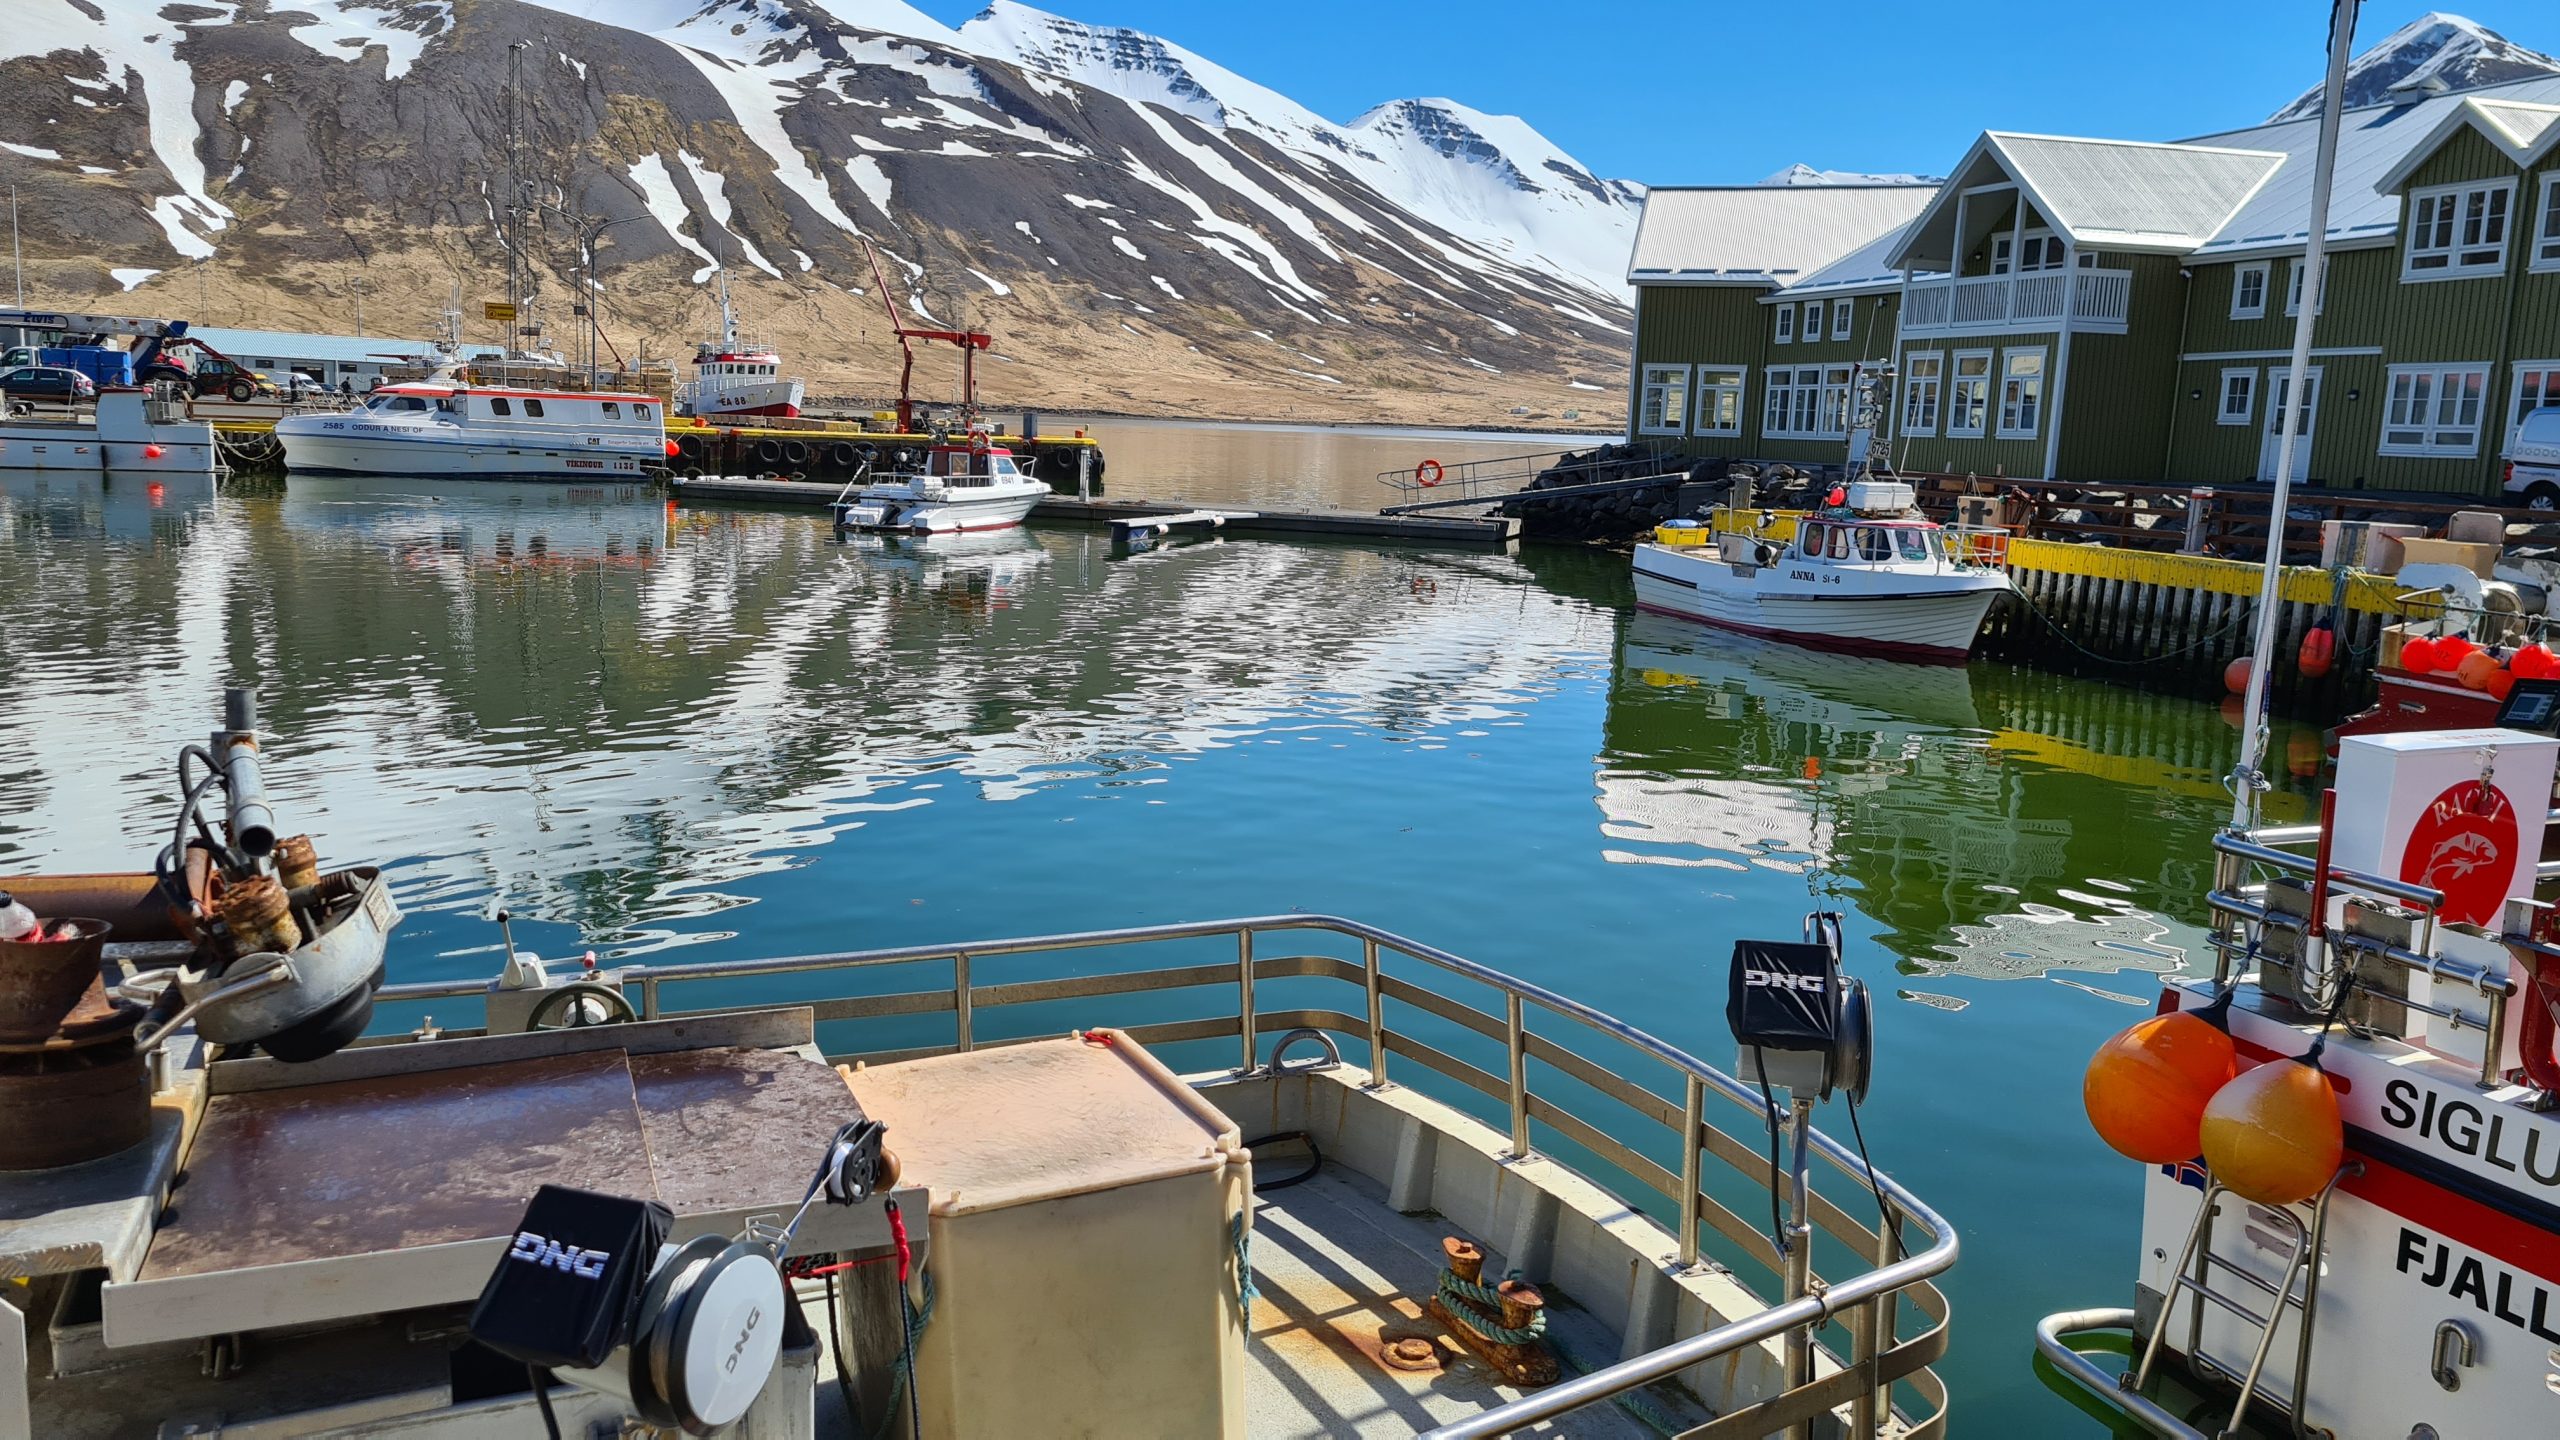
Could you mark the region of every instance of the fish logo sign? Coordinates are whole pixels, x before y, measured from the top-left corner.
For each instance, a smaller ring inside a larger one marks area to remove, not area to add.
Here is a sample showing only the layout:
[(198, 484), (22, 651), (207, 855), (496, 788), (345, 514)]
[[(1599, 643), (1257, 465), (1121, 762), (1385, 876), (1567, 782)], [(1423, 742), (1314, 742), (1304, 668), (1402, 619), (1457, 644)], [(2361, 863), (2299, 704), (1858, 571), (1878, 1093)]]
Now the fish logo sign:
[(2442, 918), (2461, 923), (2484, 923), (2495, 918), (2510, 893), (2516, 872), (2521, 841), (2515, 808), (2500, 788), (2474, 780), (2451, 785), (2432, 801), (2420, 815), (2405, 843), (2399, 879), (2442, 891), (2446, 897)]

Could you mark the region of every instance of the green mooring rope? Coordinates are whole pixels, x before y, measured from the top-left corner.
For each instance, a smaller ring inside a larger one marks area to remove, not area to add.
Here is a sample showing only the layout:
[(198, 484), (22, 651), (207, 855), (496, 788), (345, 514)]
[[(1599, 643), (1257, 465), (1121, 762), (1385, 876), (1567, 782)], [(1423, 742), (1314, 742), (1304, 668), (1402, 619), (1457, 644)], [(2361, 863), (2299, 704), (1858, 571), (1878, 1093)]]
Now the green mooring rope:
[(1253, 1303), (1261, 1297), (1254, 1283), (1250, 1261), (1250, 1233), (1244, 1214), (1240, 1211), (1230, 1220), (1230, 1237), (1235, 1260), (1237, 1293), (1245, 1330), (1250, 1334)]
[[(1463, 1279), (1445, 1266), (1439, 1273), (1438, 1294), (1451, 1316), (1490, 1342), (1507, 1345), (1525, 1345), (1544, 1337), (1547, 1317), (1543, 1309), (1533, 1313), (1529, 1324), (1520, 1328), (1504, 1327), (1494, 1317), (1501, 1313), (1501, 1297), (1497, 1289)], [(1505, 1280), (1518, 1281), (1525, 1277), (1516, 1268), (1508, 1273)]]

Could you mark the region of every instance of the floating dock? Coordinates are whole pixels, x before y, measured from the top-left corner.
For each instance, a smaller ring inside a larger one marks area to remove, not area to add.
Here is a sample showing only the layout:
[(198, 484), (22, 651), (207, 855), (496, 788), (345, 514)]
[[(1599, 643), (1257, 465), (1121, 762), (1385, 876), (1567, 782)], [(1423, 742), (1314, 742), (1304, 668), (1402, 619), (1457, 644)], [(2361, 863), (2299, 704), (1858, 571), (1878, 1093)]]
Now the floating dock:
[[(1519, 538), (1520, 522), (1515, 518), (1461, 518), (1430, 516), (1389, 516), (1349, 511), (1225, 511), (1220, 534), (1310, 536), (1473, 548), (1499, 548)], [(821, 509), (839, 498), (843, 485), (756, 478), (706, 476), (673, 480), (672, 493), (681, 503), (752, 503)], [(1133, 500), (1081, 500), (1066, 494), (1040, 499), (1031, 518), (1046, 523), (1117, 526), (1132, 522), (1159, 521), (1200, 514), (1200, 508), (1189, 502)]]

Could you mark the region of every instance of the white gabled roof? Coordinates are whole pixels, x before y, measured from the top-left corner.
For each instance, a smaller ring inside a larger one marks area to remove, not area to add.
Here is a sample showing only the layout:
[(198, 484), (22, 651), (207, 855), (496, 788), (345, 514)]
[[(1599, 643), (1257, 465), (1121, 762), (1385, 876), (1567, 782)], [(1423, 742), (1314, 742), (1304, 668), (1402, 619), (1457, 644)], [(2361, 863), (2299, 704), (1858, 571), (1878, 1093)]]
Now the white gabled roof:
[[(2348, 110), (2343, 112), (2327, 244), (2348, 247), (2389, 244), (2396, 238), (2400, 208), (2398, 195), (2381, 187), (2411, 157), (2431, 154), (2443, 137), (2436, 132), (2467, 106), (2486, 112), (2504, 126), (2514, 127), (2522, 111), (2560, 105), (2560, 76), (2531, 79), (2464, 92)], [(2196, 250), (2197, 259), (2217, 261), (2299, 251), (2307, 238), (2310, 174), (2317, 141), (2317, 117), (2198, 138), (2195, 142), (2284, 152), (2287, 162), (2212, 239)], [(2545, 128), (2539, 143), (2548, 147), (2555, 135)]]
[(1834, 293), (1854, 293), (1864, 290), (1886, 290), (1898, 288), (1904, 277), (1886, 262), (1910, 227), (1899, 224), (1875, 236), (1872, 240), (1809, 275), (1784, 287), (1763, 299), (1786, 300), (1800, 297), (1811, 298)]
[(2380, 194), (2396, 195), (2405, 188), (2412, 175), (2458, 132), (2466, 128), (2475, 130), (2520, 167), (2531, 168), (2554, 139), (2560, 139), (2560, 106), (2465, 95), (2372, 186)]
[(1950, 270), (1958, 253), (1977, 238), (1953, 234), (1957, 196), (1966, 188), (2014, 181), (2036, 211), (2077, 248), (2185, 254), (2207, 241), (2274, 176), (2286, 157), (2280, 152), (2229, 147), (1990, 132), (1979, 138), (1932, 205), (1911, 226), (1903, 244), (1885, 258), (1895, 266)]
[(1742, 284), (1772, 286), (1794, 283), (1910, 221), (1937, 190), (1930, 184), (1883, 184), (1654, 188), (1647, 195), (1626, 277), (1629, 284)]

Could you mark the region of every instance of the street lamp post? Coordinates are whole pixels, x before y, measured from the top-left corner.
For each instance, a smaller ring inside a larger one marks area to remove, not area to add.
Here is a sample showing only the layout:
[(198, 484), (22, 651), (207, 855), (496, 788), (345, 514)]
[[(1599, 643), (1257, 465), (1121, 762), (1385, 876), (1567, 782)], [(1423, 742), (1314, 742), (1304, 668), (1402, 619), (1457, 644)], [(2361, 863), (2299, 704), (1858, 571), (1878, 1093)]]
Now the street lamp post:
[(597, 305), (598, 291), (596, 276), (596, 248), (602, 232), (614, 225), (647, 217), (636, 215), (598, 220), (586, 229), (582, 246), (586, 275), (586, 303), (589, 333), (587, 339), (587, 366), (590, 391), (596, 387), (598, 379), (598, 351), (600, 347), (600, 318)]

